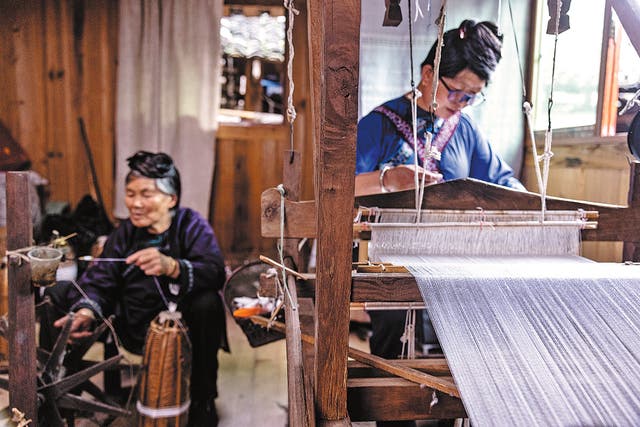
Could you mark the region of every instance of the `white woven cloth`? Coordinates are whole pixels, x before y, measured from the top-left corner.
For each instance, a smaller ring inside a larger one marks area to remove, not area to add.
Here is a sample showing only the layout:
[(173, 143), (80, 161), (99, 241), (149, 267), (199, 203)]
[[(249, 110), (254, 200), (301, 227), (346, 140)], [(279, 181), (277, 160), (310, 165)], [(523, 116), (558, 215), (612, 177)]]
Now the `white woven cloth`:
[(415, 277), (473, 426), (640, 426), (640, 266), (633, 265), (594, 263), (575, 256), (549, 257), (505, 256), (495, 257), (409, 256), (381, 256), (383, 260), (407, 266)]

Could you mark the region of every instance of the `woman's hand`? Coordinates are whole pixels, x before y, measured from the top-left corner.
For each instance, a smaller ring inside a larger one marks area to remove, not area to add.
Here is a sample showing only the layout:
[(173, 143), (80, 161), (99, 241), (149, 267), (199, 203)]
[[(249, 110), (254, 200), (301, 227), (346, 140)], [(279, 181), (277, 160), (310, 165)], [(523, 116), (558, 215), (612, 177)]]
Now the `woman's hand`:
[[(91, 336), (95, 317), (92, 311), (87, 308), (81, 308), (74, 314), (69, 337), (69, 342), (73, 343), (77, 341)], [(59, 328), (63, 327), (69, 319), (69, 314), (53, 322), (54, 327)]]
[(140, 268), (147, 276), (154, 276), (165, 275), (174, 278), (179, 274), (179, 263), (173, 258), (163, 254), (156, 248), (148, 248), (135, 252), (126, 259), (126, 264), (134, 264)]
[[(387, 191), (399, 191), (413, 189), (415, 188), (415, 175), (416, 165), (398, 165), (387, 170), (382, 178), (381, 183)], [(417, 166), (419, 185), (424, 175), (425, 186), (437, 183), (443, 179), (441, 174), (425, 170), (423, 167)]]

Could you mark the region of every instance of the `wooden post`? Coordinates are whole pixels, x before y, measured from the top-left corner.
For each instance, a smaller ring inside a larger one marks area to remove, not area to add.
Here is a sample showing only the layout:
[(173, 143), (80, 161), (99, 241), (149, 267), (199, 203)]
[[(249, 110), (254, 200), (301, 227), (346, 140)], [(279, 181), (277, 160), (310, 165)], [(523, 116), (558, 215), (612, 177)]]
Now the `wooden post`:
[(346, 388), (350, 290), (351, 284), (352, 222), (354, 196), (356, 127), (357, 118), (360, 0), (309, 0), (308, 16), (312, 63), (311, 74), (314, 99), (313, 108), (317, 145), (314, 153), (317, 215), (317, 276), (315, 316), (316, 320), (315, 365), (315, 384), (317, 418), (320, 425), (348, 425)]
[[(37, 374), (35, 336), (35, 305), (33, 288), (31, 284), (31, 276), (30, 265), (14, 256), (9, 256), (8, 261), (9, 303), (9, 331), (8, 335), (9, 347), (9, 390), (10, 406), (19, 410), (25, 414), (25, 419), (32, 419), (30, 426), (37, 426), (37, 409), (36, 380)], [(8, 172), (7, 177), (6, 193), (7, 207), (7, 250), (15, 250), (31, 245), (32, 237), (32, 225), (29, 193), (30, 189), (28, 172)]]
[[(289, 427), (306, 427), (315, 426), (312, 385), (308, 378), (310, 374), (305, 372), (304, 359), (301, 336), (300, 315), (295, 278), (289, 274), (287, 282), (291, 299), (285, 305), (288, 394), (289, 410)], [(286, 192), (285, 197), (298, 202), (301, 185), (301, 160), (300, 153), (286, 150), (284, 154), (283, 165), (283, 183)], [(297, 249), (297, 239), (285, 239), (283, 250), (286, 256), (291, 256), (296, 268), (300, 268), (300, 258)]]

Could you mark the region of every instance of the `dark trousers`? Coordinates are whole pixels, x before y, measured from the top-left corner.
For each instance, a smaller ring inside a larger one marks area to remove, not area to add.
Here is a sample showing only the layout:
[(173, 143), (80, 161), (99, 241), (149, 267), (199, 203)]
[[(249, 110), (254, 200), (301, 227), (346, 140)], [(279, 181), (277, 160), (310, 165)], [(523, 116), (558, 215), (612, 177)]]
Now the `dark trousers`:
[[(402, 353), (402, 342), (400, 341), (405, 329), (406, 310), (393, 310), (387, 311), (384, 310), (380, 311), (368, 311), (371, 320), (372, 334), (370, 338), (370, 345), (371, 353), (389, 359), (399, 358)], [(425, 344), (438, 344), (438, 340), (426, 310), (419, 310), (416, 314), (416, 341)]]
[[(178, 309), (182, 314), (188, 329), (192, 347), (191, 400), (196, 401), (206, 401), (217, 396), (218, 350), (222, 347), (227, 350), (225, 315), (222, 299), (216, 290), (207, 289), (197, 291), (183, 299), (179, 304)], [(72, 302), (67, 297), (69, 291), (73, 285), (69, 282), (60, 282), (55, 286), (46, 289), (45, 296), (50, 298), (52, 304), (42, 304), (39, 310), (40, 322), (40, 346), (46, 349), (52, 349), (59, 332), (58, 328), (53, 327), (53, 322), (68, 313)], [(139, 352), (127, 348), (127, 350), (135, 353)], [(120, 335), (121, 331), (115, 330)]]

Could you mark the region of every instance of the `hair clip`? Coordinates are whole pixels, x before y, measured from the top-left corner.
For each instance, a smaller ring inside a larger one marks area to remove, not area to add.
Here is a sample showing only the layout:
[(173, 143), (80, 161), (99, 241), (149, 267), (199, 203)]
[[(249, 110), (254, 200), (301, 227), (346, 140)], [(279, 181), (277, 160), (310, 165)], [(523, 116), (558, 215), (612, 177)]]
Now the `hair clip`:
[(465, 30), (464, 28), (460, 28), (459, 31), (459, 35), (460, 39), (464, 39), (465, 37)]

